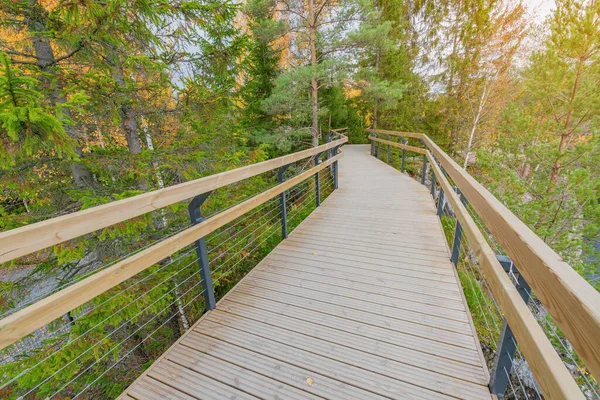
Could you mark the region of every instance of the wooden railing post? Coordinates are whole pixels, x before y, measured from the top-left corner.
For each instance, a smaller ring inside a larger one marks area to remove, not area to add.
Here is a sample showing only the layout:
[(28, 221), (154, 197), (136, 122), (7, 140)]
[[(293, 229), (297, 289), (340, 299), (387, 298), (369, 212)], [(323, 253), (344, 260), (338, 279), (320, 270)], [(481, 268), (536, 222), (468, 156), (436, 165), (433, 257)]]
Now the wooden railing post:
[[(320, 198), (320, 172), (315, 173), (315, 181), (316, 201), (316, 207), (319, 207), (321, 203)], [(315, 166), (319, 165), (321, 156), (323, 153), (321, 152), (317, 153), (314, 157), (314, 162)]]
[[(282, 232), (282, 240), (288, 238), (287, 225), (287, 219), (286, 196), (286, 191), (283, 191), (280, 195), (280, 209)], [(285, 171), (290, 167), (290, 163), (279, 168), (278, 173), (278, 179), (279, 183), (283, 183), (285, 180), (284, 175)]]
[[(201, 283), (203, 290), (203, 295), (205, 302), (206, 310), (213, 310), (216, 306), (214, 292), (208, 257), (208, 253), (205, 238), (203, 237), (195, 241), (195, 245), (198, 263), (200, 268)], [(188, 211), (190, 216), (191, 224), (195, 225), (204, 221), (204, 219), (201, 214), (200, 208), (210, 194), (212, 192), (207, 192), (193, 198), (188, 207)]]
[[(503, 399), (508, 386), (515, 353), (517, 349), (517, 341), (505, 318), (503, 318), (503, 325), (495, 356), (489, 384), (490, 392), (495, 395), (501, 400)], [(507, 273), (519, 274), (515, 285), (519, 293), (526, 304), (530, 301), (531, 289), (525, 280), (516, 268), (509, 257), (497, 255), (497, 259)]]

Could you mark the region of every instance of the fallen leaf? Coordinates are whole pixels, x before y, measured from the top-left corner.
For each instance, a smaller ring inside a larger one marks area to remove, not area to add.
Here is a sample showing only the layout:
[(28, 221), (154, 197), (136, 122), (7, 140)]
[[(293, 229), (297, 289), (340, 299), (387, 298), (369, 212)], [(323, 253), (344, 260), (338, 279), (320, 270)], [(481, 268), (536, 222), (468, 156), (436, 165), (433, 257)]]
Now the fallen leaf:
[(306, 383), (310, 386), (312, 386), (314, 383), (314, 379), (313, 379), (310, 377), (306, 379)]

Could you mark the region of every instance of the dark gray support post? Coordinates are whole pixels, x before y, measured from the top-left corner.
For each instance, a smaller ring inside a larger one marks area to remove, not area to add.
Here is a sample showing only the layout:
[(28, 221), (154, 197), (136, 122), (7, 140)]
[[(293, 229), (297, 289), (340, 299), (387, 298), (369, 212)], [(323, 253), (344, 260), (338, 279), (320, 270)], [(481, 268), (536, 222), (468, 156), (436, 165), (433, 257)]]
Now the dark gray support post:
[[(380, 159), (380, 147), (381, 143), (379, 142), (377, 142), (377, 158)], [(379, 135), (376, 136), (379, 138)]]
[(435, 197), (435, 193), (436, 177), (435, 173), (432, 173), (432, 180), (431, 193), (432, 197)]
[[(337, 160), (332, 164), (333, 170), (333, 176), (334, 190), (338, 190), (338, 162)], [(337, 155), (340, 145), (333, 147), (333, 156)]]
[[(320, 171), (315, 172), (315, 178), (316, 198), (316, 207), (319, 207), (321, 203), (320, 198)], [(314, 162), (315, 166), (319, 165), (320, 163), (320, 158), (323, 153), (324, 152), (318, 152), (314, 157)]]
[[(453, 241), (453, 245), (451, 257), (451, 261), (456, 267), (458, 260), (459, 256), (462, 237), (462, 228), (460, 224), (457, 219), (455, 230)], [(462, 193), (456, 188), (457, 193), (459, 193), (461, 202), (466, 206), (466, 199)]]
[(443, 189), (440, 188), (439, 197), (438, 195), (438, 200), (437, 215), (440, 216), (441, 216), (443, 211), (444, 193)]
[[(401, 172), (405, 172), (405, 160), (406, 150), (404, 149), (402, 149), (402, 153), (401, 168)], [(404, 137), (401, 137), (400, 139), (402, 143), (406, 145), (407, 141)]]
[[(286, 196), (286, 190), (280, 194), (280, 209), (282, 229), (282, 240), (288, 238), (287, 227), (287, 219)], [(285, 181), (284, 174), (290, 165), (290, 163), (279, 168), (278, 173), (278, 179), (279, 183), (283, 183)]]
[(427, 159), (426, 155), (423, 155), (423, 162), (422, 171), (421, 184), (425, 184), (427, 168)]
[[(208, 259), (208, 253), (205, 239), (201, 238), (195, 242), (196, 252), (200, 270), (200, 274), (206, 308), (208, 310), (215, 309), (216, 305), (211, 274)], [(192, 226), (202, 222), (205, 220), (201, 214), (200, 208), (210, 194), (212, 192), (207, 192), (193, 198), (188, 207), (191, 222)]]
[[(387, 146), (387, 163), (390, 164), (390, 157), (391, 147), (389, 143)], [(389, 141), (391, 140), (391, 139), (389, 134), (386, 134), (388, 142)]]
[[(371, 145), (371, 156), (374, 156), (375, 154), (375, 147), (374, 149), (375, 141), (372, 139), (370, 139)], [(373, 135), (375, 134), (370, 134)]]
[[(509, 382), (509, 377), (517, 347), (517, 342), (505, 318), (504, 320), (499, 342), (499, 347), (497, 348), (493, 366), (490, 376), (489, 388), (491, 393), (494, 394), (501, 400), (503, 399)], [(531, 289), (527, 283), (514, 265), (509, 257), (497, 255), (497, 258), (504, 269), (508, 273), (512, 273), (518, 276), (517, 281), (515, 285), (519, 293), (526, 304), (530, 301)]]

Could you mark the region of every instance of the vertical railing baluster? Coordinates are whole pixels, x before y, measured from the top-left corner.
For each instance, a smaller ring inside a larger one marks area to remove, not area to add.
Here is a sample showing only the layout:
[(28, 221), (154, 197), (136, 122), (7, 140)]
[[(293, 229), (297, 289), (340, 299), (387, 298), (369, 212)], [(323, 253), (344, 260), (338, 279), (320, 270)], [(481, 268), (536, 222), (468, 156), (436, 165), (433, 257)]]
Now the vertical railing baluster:
[(443, 189), (441, 187), (439, 191), (438, 200), (437, 215), (441, 217), (443, 211), (444, 193)]
[[(371, 137), (370, 141), (371, 147), (371, 156), (374, 156), (375, 154), (375, 142)], [(373, 136), (375, 135), (371, 133), (372, 137)]]
[[(288, 237), (287, 226), (287, 218), (286, 195), (286, 190), (280, 194), (280, 210), (282, 230), (282, 239), (286, 239)], [(285, 182), (284, 174), (290, 165), (290, 163), (279, 168), (278, 173), (278, 182), (281, 183)]]
[[(387, 163), (390, 164), (391, 147), (389, 143), (387, 146)], [(390, 135), (388, 134), (386, 134), (387, 140), (390, 141), (391, 141)]]
[[(332, 164), (333, 168), (333, 176), (334, 190), (338, 190), (338, 174), (339, 170), (338, 166), (338, 162), (337, 160)], [(337, 155), (340, 147), (340, 145), (333, 147), (333, 156)]]
[(436, 177), (435, 173), (432, 173), (432, 177), (431, 181), (432, 181), (431, 190), (431, 194), (435, 199), (435, 191), (436, 181)]
[[(402, 149), (402, 153), (401, 168), (401, 172), (405, 172), (405, 160), (406, 150), (404, 149)], [(406, 145), (407, 143), (407, 139), (403, 138), (405, 137), (400, 137), (402, 144)]]
[(427, 167), (427, 159), (426, 155), (423, 155), (422, 175), (421, 180), (421, 184), (425, 184), (426, 179)]
[[(456, 224), (453, 242), (451, 258), (451, 262), (457, 267), (458, 259), (460, 254), (460, 250), (462, 238), (462, 228), (460, 222), (456, 219)], [(456, 187), (456, 192), (459, 194), (461, 202), (466, 206), (466, 199), (462, 193)]]
[[(209, 310), (215, 309), (216, 305), (213, 286), (208, 259), (208, 253), (205, 238), (201, 238), (195, 242), (197, 258), (200, 269), (200, 275), (206, 309)], [(188, 211), (190, 216), (191, 224), (195, 225), (204, 221), (204, 219), (201, 214), (200, 208), (210, 194), (212, 192), (207, 192), (193, 198), (188, 207)]]
[[(320, 196), (320, 171), (315, 172), (315, 178), (316, 198), (316, 207), (319, 207), (321, 203)], [(314, 157), (314, 163), (317, 167), (320, 163), (320, 159), (323, 152), (318, 152)]]
[[(489, 388), (491, 393), (495, 395), (501, 400), (503, 399), (510, 380), (510, 374), (517, 349), (517, 341), (505, 318), (503, 318), (503, 325), (496, 352), (492, 369), (490, 376)], [(531, 296), (531, 289), (509, 257), (497, 255), (497, 257), (504, 270), (509, 274), (518, 275), (515, 285), (524, 302), (527, 304)]]

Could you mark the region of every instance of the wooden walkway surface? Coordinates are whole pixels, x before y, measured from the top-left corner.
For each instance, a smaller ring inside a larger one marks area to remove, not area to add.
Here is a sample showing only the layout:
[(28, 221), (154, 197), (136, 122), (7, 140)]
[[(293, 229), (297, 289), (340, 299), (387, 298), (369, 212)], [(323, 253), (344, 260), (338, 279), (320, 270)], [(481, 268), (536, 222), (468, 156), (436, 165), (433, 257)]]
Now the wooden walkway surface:
[(264, 260), (173, 346), (122, 395), (121, 399), (385, 399), (443, 399), (451, 398), (490, 399), (487, 373), (449, 254), (430, 194), (425, 186), (370, 156), (367, 145), (344, 146), (344, 157), (340, 162), (339, 188)]

